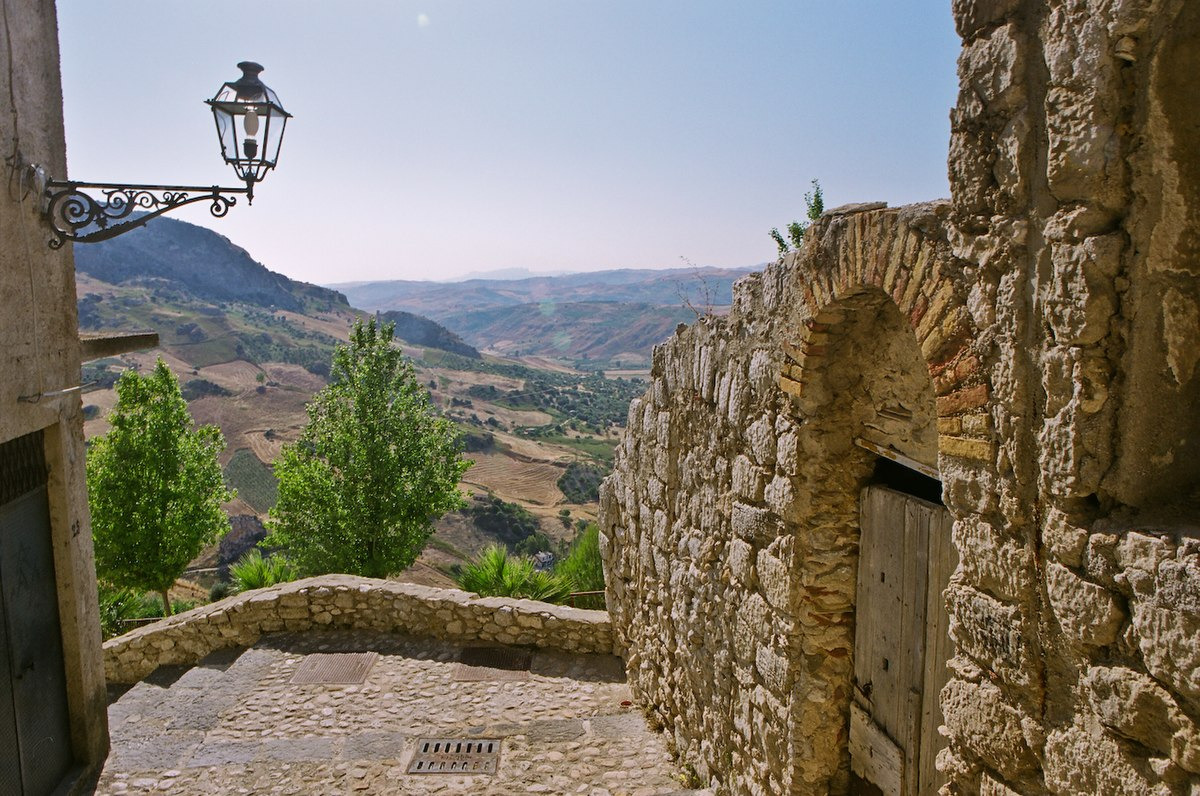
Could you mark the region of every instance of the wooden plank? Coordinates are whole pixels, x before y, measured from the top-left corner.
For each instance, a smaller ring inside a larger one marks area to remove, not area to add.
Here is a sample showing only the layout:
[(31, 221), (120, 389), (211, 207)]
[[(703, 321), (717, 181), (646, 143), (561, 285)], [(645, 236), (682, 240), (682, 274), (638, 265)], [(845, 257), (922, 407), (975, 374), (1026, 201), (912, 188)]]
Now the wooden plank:
[(885, 796), (902, 796), (902, 787), (904, 772), (903, 753), (880, 727), (874, 723), (866, 712), (856, 705), (851, 704), (850, 747), (851, 767), (854, 774), (879, 788)]
[(146, 331), (142, 332), (86, 332), (80, 334), (81, 361), (86, 362), (131, 352), (151, 349), (159, 346), (159, 336), (157, 332)]
[(928, 537), (930, 508), (906, 495), (896, 495), (904, 520), (904, 549), (902, 586), (903, 602), (898, 621), (902, 629), (901, 648), (897, 651), (901, 658), (901, 669), (898, 676), (898, 691), (899, 711), (892, 735), (905, 754), (905, 794), (918, 794), (918, 762), (921, 745), (921, 728), (925, 659), (925, 620), (927, 596)]
[(926, 640), (927, 658), (922, 706), (922, 740), (918, 765), (919, 793), (936, 793), (946, 782), (946, 777), (935, 769), (936, 754), (947, 745), (947, 739), (937, 731), (943, 720), (939, 694), (950, 678), (947, 662), (950, 656), (949, 617), (943, 593), (958, 564), (958, 555), (952, 541), (952, 520), (947, 510), (933, 511), (929, 531), (929, 555)]
[(936, 466), (918, 461), (900, 452), (894, 448), (877, 440), (870, 439), (863, 436), (854, 438), (854, 444), (877, 455), (895, 462), (929, 477), (940, 480), (940, 472)]
[(905, 694), (902, 679), (904, 626), (903, 602), (904, 502), (902, 497), (893, 491), (877, 487), (873, 490), (876, 496), (875, 507), (878, 512), (875, 524), (879, 549), (879, 581), (877, 585), (881, 598), (877, 603), (878, 613), (874, 620), (878, 642), (875, 666), (876, 689), (879, 694), (875, 702), (877, 708), (872, 717), (894, 738), (901, 737), (904, 720)]
[(870, 526), (872, 493), (870, 488), (865, 488), (860, 495), (860, 530), (856, 596), (854, 663), (854, 698), (868, 711), (873, 710), (872, 692), (873, 688), (871, 662), (875, 656), (875, 638), (871, 618), (876, 615), (874, 605), (877, 598), (874, 587), (874, 574), (878, 569), (877, 553), (879, 548), (873, 543), (875, 532)]

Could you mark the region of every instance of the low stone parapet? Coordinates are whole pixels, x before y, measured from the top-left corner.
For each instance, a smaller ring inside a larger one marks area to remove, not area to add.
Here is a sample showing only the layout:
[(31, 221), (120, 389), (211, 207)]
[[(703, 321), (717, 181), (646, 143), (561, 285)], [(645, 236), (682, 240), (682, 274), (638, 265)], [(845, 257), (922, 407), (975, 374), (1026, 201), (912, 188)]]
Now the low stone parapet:
[(482, 642), (551, 648), (574, 653), (613, 653), (614, 649), (610, 618), (606, 611), (586, 610), (534, 601), (504, 598), (482, 598), (470, 592), (342, 575), (327, 575), (242, 593), (131, 631), (104, 643), (105, 672), (109, 683), (135, 683), (162, 665), (194, 663), (217, 649), (253, 645), (265, 633), (333, 629), (358, 629), (424, 636), (457, 642)]

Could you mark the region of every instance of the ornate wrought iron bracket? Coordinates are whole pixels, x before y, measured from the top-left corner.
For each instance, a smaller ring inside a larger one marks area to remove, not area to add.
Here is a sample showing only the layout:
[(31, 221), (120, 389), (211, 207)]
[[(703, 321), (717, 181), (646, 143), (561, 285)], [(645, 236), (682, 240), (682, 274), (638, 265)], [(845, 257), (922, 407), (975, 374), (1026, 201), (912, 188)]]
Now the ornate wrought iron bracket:
[[(223, 217), (237, 201), (236, 195), (245, 194), (252, 203), (252, 185), (244, 188), (148, 185), (130, 185), (47, 180), (45, 184), (45, 214), (56, 236), (48, 244), (53, 249), (58, 249), (68, 240), (87, 243), (106, 240), (143, 225), (150, 220), (179, 207), (198, 202), (210, 201), (209, 210), (214, 217)], [(93, 191), (104, 196), (100, 199), (84, 191)]]

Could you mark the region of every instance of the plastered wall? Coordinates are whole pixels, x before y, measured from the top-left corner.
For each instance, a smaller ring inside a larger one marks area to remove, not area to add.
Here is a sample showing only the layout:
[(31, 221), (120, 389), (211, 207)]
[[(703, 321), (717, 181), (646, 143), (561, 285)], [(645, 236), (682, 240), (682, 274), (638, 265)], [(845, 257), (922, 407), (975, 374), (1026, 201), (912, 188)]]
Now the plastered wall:
[(76, 320), (74, 263), (69, 248), (55, 251), (48, 248), (49, 233), (41, 221), (39, 196), (26, 166), (39, 163), (58, 177), (66, 174), (55, 4), (38, 0), (5, 0), (0, 23), (0, 146), (5, 154), (4, 191), (0, 198), (0, 443), (44, 429), (53, 545), (74, 751), (84, 775), (99, 768), (107, 751), (106, 697), (101, 659), (95, 580), (85, 484), (81, 402), (78, 392), (53, 394), (79, 385), (80, 367)]

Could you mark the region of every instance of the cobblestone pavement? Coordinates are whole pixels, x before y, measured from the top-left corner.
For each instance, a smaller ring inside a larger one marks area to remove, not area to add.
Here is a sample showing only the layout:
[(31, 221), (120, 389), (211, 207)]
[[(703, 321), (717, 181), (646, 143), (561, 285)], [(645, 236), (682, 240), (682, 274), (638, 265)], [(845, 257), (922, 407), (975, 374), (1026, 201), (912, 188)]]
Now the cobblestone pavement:
[[(530, 673), (475, 672), (478, 681), (455, 681), (461, 647), (435, 640), (358, 632), (326, 632), (266, 637), (253, 648), (217, 652), (193, 668), (165, 667), (113, 699), (109, 708), (112, 749), (96, 791), (103, 794), (463, 794), (486, 796), (514, 794), (584, 794), (588, 796), (649, 796), (708, 793), (683, 790), (662, 735), (651, 731), (637, 708), (621, 703), (631, 699), (619, 659), (609, 656), (581, 656), (535, 651)], [(503, 741), (499, 765), (495, 775), (407, 774), (408, 765), (420, 737), (489, 738)], [(290, 682), (300, 662), (311, 652), (375, 651), (380, 655), (362, 685), (297, 685)]]

